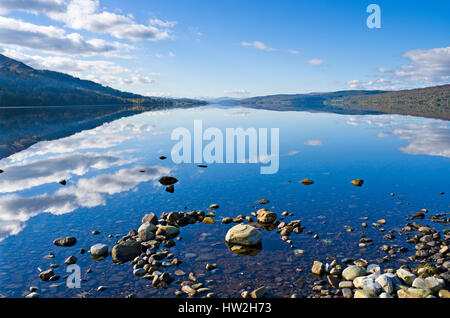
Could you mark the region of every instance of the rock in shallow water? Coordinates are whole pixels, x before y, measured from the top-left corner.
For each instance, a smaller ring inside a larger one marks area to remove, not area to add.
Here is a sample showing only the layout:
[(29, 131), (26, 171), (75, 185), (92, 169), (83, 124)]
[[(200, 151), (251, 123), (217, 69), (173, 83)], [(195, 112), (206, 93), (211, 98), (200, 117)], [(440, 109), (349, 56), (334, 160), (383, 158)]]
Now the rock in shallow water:
[(255, 246), (260, 244), (262, 239), (262, 235), (261, 231), (254, 227), (246, 224), (240, 224), (231, 228), (227, 233), (225, 238), (226, 242), (230, 244), (234, 244), (246, 246)]
[(364, 181), (361, 179), (355, 179), (357, 180), (353, 180), (352, 179), (351, 184), (355, 186), (360, 187), (363, 185)]
[(139, 227), (138, 231), (139, 239), (140, 237), (141, 241), (146, 242), (154, 239), (155, 237), (155, 233), (154, 233), (157, 229), (156, 225), (153, 225), (155, 224), (149, 222), (145, 222)]
[(77, 240), (75, 237), (63, 237), (61, 238), (55, 239), (53, 243), (58, 246), (64, 247), (68, 247), (72, 246), (76, 244)]
[(133, 259), (141, 253), (142, 251), (141, 243), (131, 240), (127, 240), (129, 241), (122, 242), (117, 245), (114, 246), (111, 253), (113, 261), (116, 263), (123, 263), (129, 261)]
[(172, 239), (176, 237), (180, 232), (180, 231), (177, 227), (168, 225), (164, 225), (166, 226), (159, 226), (157, 232), (156, 230), (156, 235), (160, 235), (164, 236), (168, 239)]
[(68, 257), (65, 261), (66, 264), (71, 265), (76, 264), (77, 260), (78, 259), (74, 256), (69, 256), (71, 257)]
[(318, 261), (314, 261), (312, 268), (312, 270), (311, 270), (314, 275), (321, 276), (323, 274), (325, 266), (324, 265), (324, 264)]
[(104, 244), (99, 243), (92, 246), (91, 246), (90, 250), (91, 256), (95, 258), (99, 258), (104, 257), (108, 255), (108, 246)]
[(179, 180), (175, 178), (170, 176), (163, 176), (159, 181), (162, 185), (167, 186), (169, 186), (177, 183), (178, 181)]
[(42, 281), (49, 281), (51, 277), (55, 276), (54, 275), (54, 271), (52, 269), (48, 269), (50, 270), (43, 271), (39, 274), (39, 278), (40, 277)]
[(269, 211), (265, 209), (261, 209), (257, 211), (257, 218), (258, 222), (265, 224), (272, 224), (276, 221), (277, 217), (277, 214), (273, 212)]

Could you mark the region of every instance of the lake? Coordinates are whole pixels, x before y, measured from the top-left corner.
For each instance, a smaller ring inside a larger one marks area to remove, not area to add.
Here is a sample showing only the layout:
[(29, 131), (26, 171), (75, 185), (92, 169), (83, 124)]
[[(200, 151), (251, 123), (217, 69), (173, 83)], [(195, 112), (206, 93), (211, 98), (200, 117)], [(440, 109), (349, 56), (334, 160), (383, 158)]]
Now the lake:
[[(242, 290), (251, 290), (264, 285), (270, 287), (270, 297), (309, 296), (315, 278), (311, 274), (311, 267), (314, 260), (326, 261), (327, 257), (365, 259), (371, 262), (386, 255), (379, 247), (384, 244), (396, 244), (411, 249), (382, 264), (385, 268), (400, 266), (414, 251), (414, 245), (406, 243), (404, 236), (398, 235), (388, 242), (383, 236), (391, 230), (396, 233), (407, 223), (406, 218), (423, 209), (428, 209), (430, 214), (448, 213), (450, 185), (450, 125), (448, 121), (396, 115), (360, 115), (288, 111), (282, 112), (229, 106), (210, 105), (196, 108), (147, 111), (113, 120), (95, 128), (90, 127), (67, 137), (37, 143), (0, 160), (0, 220), (0, 297), (22, 297), (28, 294), (30, 286), (38, 286), (41, 297), (123, 297), (132, 294), (138, 297), (173, 297), (180, 284), (176, 281), (167, 288), (152, 288), (150, 280), (133, 276), (131, 264), (114, 265), (110, 257), (98, 262), (78, 250), (101, 242), (112, 248), (118, 239), (140, 226), (142, 217), (151, 211), (159, 216), (162, 212), (198, 210), (206, 211), (212, 203), (219, 204), (214, 224), (194, 224), (181, 228), (180, 238), (169, 251), (183, 261), (181, 265), (166, 270), (181, 282), (192, 272), (219, 297), (240, 297)], [(206, 169), (193, 164), (175, 164), (171, 158), (171, 150), (177, 141), (170, 140), (172, 131), (180, 126), (193, 130), (194, 120), (202, 120), (204, 127), (229, 128), (279, 128), (279, 171), (274, 174), (260, 174), (260, 163), (209, 164)], [(276, 231), (263, 231), (262, 248), (255, 256), (244, 256), (233, 253), (225, 244), (225, 235), (234, 224), (221, 224), (222, 217), (247, 216), (263, 207), (280, 215), (285, 211), (293, 214), (284, 217), (285, 221), (300, 220), (305, 229), (302, 234), (291, 235), (292, 244), (285, 243)], [(67, 288), (63, 279), (53, 282), (41, 282), (38, 268), (45, 270), (53, 263), (61, 266), (54, 271), (61, 276), (67, 275), (64, 260), (71, 255), (77, 256), (83, 279), (80, 289)], [(178, 178), (174, 193), (168, 193), (158, 181), (165, 174)], [(53, 245), (53, 240), (65, 236), (74, 236), (79, 240), (75, 246), (63, 248)], [(0, 126), (0, 144), (8, 144), (12, 127)], [(358, 247), (362, 231), (375, 243), (364, 248)], [(385, 234), (371, 224), (380, 219), (386, 219)], [(354, 187), (349, 181), (359, 178), (365, 180), (362, 187)], [(436, 224), (425, 218), (423, 222), (441, 230), (447, 225)], [(217, 269), (210, 271), (205, 270), (206, 263), (217, 263)], [(306, 187), (300, 181), (307, 177), (315, 183)], [(265, 206), (257, 202), (264, 198), (271, 201)], [(109, 287), (101, 292), (96, 290), (100, 285)], [(39, 125), (37, 120), (30, 120), (28, 125)], [(57, 182), (63, 179), (67, 180), (65, 187)], [(56, 254), (52, 260), (45, 257), (50, 253)], [(370, 225), (366, 228), (361, 227), (362, 221)], [(91, 234), (95, 230), (101, 231), (98, 235)], [(349, 232), (345, 226), (355, 230)]]

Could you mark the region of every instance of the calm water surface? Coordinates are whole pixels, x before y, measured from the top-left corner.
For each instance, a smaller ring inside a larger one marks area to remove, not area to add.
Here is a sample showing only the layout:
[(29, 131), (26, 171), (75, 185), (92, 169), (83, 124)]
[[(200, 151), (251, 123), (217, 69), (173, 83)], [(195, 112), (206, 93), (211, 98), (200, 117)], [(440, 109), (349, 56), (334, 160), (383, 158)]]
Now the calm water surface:
[[(293, 292), (306, 297), (310, 292), (310, 284), (314, 280), (309, 271), (314, 260), (325, 260), (327, 256), (362, 258), (372, 261), (386, 255), (378, 249), (381, 243), (407, 245), (403, 236), (387, 243), (379, 229), (369, 226), (365, 231), (376, 244), (365, 249), (358, 248), (362, 217), (369, 217), (369, 224), (381, 218), (387, 219), (386, 230), (398, 230), (406, 224), (405, 218), (425, 207), (432, 213), (448, 212), (450, 185), (450, 124), (446, 121), (391, 115), (342, 115), (325, 113), (287, 112), (209, 106), (200, 108), (147, 112), (118, 120), (61, 139), (40, 142), (27, 149), (0, 160), (0, 168), (5, 171), (0, 177), (0, 296), (21, 297), (27, 294), (30, 286), (38, 286), (42, 297), (121, 297), (132, 293), (139, 297), (172, 297), (179, 284), (175, 282), (167, 289), (154, 289), (149, 280), (133, 277), (130, 264), (114, 265), (110, 257), (99, 262), (79, 253), (80, 248), (88, 249), (94, 243), (105, 243), (111, 248), (117, 239), (108, 234), (124, 236), (132, 229), (138, 229), (143, 214), (190, 210), (206, 210), (212, 202), (220, 205), (214, 225), (196, 224), (181, 229), (181, 240), (170, 250), (184, 262), (177, 268), (168, 268), (171, 274), (178, 268), (187, 273), (177, 279), (184, 280), (190, 271), (195, 272), (203, 283), (207, 278), (215, 281), (207, 286), (220, 297), (239, 297), (241, 290), (265, 285), (271, 287), (270, 297), (289, 297)], [(170, 151), (175, 142), (170, 139), (171, 130), (178, 127), (193, 128), (193, 121), (202, 119), (204, 127), (233, 128), (280, 128), (280, 169), (276, 175), (261, 175), (258, 164), (213, 164), (205, 169), (192, 164), (175, 165), (170, 158)], [(297, 256), (275, 231), (264, 231), (262, 252), (253, 257), (234, 255), (223, 243), (226, 232), (233, 224), (225, 225), (220, 222), (222, 217), (248, 215), (262, 207), (256, 203), (262, 197), (271, 201), (265, 207), (279, 214), (286, 210), (295, 214), (285, 220), (301, 220), (307, 231), (291, 236), (296, 249), (303, 249), (306, 254)], [(84, 280), (80, 289), (67, 289), (64, 280), (50, 283), (40, 281), (38, 268), (45, 270), (53, 263), (62, 265), (54, 271), (61, 276), (66, 275), (64, 261), (70, 255), (77, 256)], [(174, 194), (167, 193), (157, 180), (164, 175), (173, 175), (179, 179)], [(58, 248), (51, 241), (62, 236), (77, 236), (78, 242), (73, 248)], [(350, 181), (357, 178), (365, 179), (364, 187), (351, 186)], [(204, 265), (209, 262), (218, 263), (218, 270), (207, 272)], [(307, 188), (298, 182), (306, 177), (316, 182)], [(100, 292), (95, 291), (99, 285), (109, 286), (107, 290)], [(56, 182), (62, 179), (68, 180), (65, 188)], [(53, 260), (45, 258), (51, 251), (57, 255)], [(355, 232), (345, 232), (345, 225), (355, 228)], [(307, 230), (319, 235), (319, 240), (314, 240)], [(398, 265), (397, 259), (383, 267)], [(167, 155), (169, 160), (159, 160), (160, 155)], [(91, 235), (92, 230), (99, 230), (101, 235)], [(406, 258), (411, 252), (398, 256)]]

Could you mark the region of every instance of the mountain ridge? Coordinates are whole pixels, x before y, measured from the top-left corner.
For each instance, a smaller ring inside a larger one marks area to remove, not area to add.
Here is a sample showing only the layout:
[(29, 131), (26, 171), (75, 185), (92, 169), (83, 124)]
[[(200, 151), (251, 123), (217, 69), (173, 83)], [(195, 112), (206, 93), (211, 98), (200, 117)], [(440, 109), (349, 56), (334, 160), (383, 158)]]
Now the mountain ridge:
[(187, 99), (174, 99), (155, 97), (149, 97), (122, 91), (88, 80), (84, 80), (64, 73), (46, 70), (38, 70), (31, 67), (22, 62), (10, 58), (4, 55), (0, 54), (0, 106), (6, 107), (17, 106), (69, 106), (76, 105), (135, 104), (156, 105), (160, 106), (201, 105), (206, 102)]
[(248, 107), (275, 110), (294, 110), (301, 111), (305, 110), (314, 111), (329, 111), (339, 113), (382, 113), (408, 115), (443, 119), (450, 120), (450, 84), (414, 89), (394, 91), (370, 90), (345, 90), (333, 92), (301, 94), (281, 94), (255, 97), (238, 100), (235, 104)]

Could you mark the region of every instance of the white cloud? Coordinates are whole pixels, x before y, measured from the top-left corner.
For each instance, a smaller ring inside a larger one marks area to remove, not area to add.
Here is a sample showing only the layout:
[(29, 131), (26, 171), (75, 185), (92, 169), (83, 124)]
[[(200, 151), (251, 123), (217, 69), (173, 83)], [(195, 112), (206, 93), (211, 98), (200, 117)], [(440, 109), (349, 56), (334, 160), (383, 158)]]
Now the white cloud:
[(298, 150), (294, 150), (292, 151), (288, 153), (287, 152), (287, 156), (293, 156), (298, 154), (299, 153), (301, 152)]
[(190, 32), (197, 37), (199, 37), (203, 36), (203, 33), (201, 32), (200, 31), (197, 27), (190, 27), (188, 28), (189, 32)]
[(175, 21), (165, 21), (158, 19), (151, 19), (150, 22), (151, 25), (159, 26), (160, 27), (169, 28), (173, 27), (178, 23)]
[(317, 139), (312, 139), (314, 140), (309, 140), (304, 143), (305, 145), (312, 146), (321, 146), (323, 144), (321, 140)]
[(390, 80), (385, 78), (380, 78), (376, 80), (365, 81), (359, 80), (352, 80), (347, 82), (348, 87), (349, 89), (374, 90), (394, 90), (400, 87), (399, 85), (402, 84), (397, 81)]
[(366, 81), (354, 80), (347, 83), (350, 88), (392, 90), (446, 84), (450, 81), (450, 47), (443, 47), (424, 50), (420, 49), (407, 51), (402, 56), (410, 61), (409, 63), (401, 66), (391, 68), (383, 67), (379, 67), (378, 71), (384, 74), (382, 78), (370, 81)]
[(249, 115), (250, 113), (249, 111), (245, 110), (241, 109), (243, 110), (233, 110), (225, 111), (224, 114), (225, 117), (245, 117)]
[(172, 97), (173, 95), (171, 93), (167, 92), (148, 92), (148, 93), (144, 95), (150, 97)]
[(149, 25), (140, 24), (135, 22), (133, 15), (129, 14), (125, 15), (102, 10), (99, 0), (2, 0), (0, 3), (0, 12), (21, 11), (36, 13), (43, 13), (54, 20), (62, 22), (68, 27), (77, 30), (85, 30), (96, 33), (102, 33), (109, 34), (120, 39), (126, 39), (134, 41), (143, 40), (157, 41), (172, 38), (170, 29), (177, 23), (174, 21), (165, 21), (157, 19), (153, 19), (149, 21)]
[(307, 63), (308, 64), (314, 66), (321, 66), (323, 65), (323, 61), (320, 59), (310, 59), (312, 60), (308, 60)]
[[(1, 50), (0, 48), (0, 53), (12, 58), (20, 61), (34, 68), (49, 70), (66, 73), (79, 78), (89, 80), (109, 86), (121, 85), (150, 84), (154, 83), (154, 79), (148, 76), (142, 76), (113, 62), (104, 60), (86, 60), (74, 59), (63, 56), (50, 56), (28, 55), (16, 50), (7, 49)], [(158, 76), (158, 73), (151, 73), (150, 76)]]
[(450, 78), (450, 47), (446, 47), (442, 48), (437, 48), (426, 50), (414, 50), (408, 51), (403, 54), (404, 57), (410, 60), (409, 64), (401, 66), (393, 71), (394, 76), (408, 80), (413, 81), (440, 82), (447, 83)]
[(268, 47), (268, 46), (261, 42), (260, 41), (248, 42), (243, 41), (242, 43), (241, 41), (241, 46), (245, 47), (249, 47), (264, 51), (268, 52), (275, 51), (276, 51), (276, 49)]
[(296, 50), (291, 50), (293, 49), (289, 50), (288, 49), (288, 53), (295, 55), (297, 55), (301, 54), (301, 52)]
[(0, 43), (30, 49), (53, 53), (79, 55), (93, 55), (104, 54), (118, 51), (118, 50), (131, 48), (130, 46), (116, 42), (108, 42), (101, 39), (95, 39), (87, 40), (77, 33), (72, 33), (68, 34), (65, 30), (52, 26), (42, 26), (29, 23), (17, 19), (2, 17), (0, 15)]
[[(96, 33), (106, 33), (120, 39), (126, 39), (134, 41), (143, 40), (157, 41), (172, 38), (170, 28), (158, 28), (152, 25), (145, 25), (134, 22), (133, 17), (128, 16), (101, 10), (99, 0), (72, 0), (69, 1), (65, 12), (52, 12), (48, 13), (49, 17), (55, 20), (63, 22), (69, 27), (76, 30), (87, 30)], [(166, 23), (172, 24), (175, 22), (167, 22)], [(163, 20), (157, 20), (161, 23)]]
[(7, 13), (11, 11), (23, 11), (31, 13), (45, 12), (49, 13), (50, 12), (63, 12), (65, 8), (66, 2), (65, 0), (0, 0), (0, 13)]
[(102, 60), (81, 60), (60, 56), (49, 56), (45, 57), (37, 55), (28, 55), (16, 50), (5, 49), (1, 53), (9, 57), (20, 61), (36, 69), (43, 69), (68, 73), (75, 76), (79, 76), (83, 73), (89, 71), (98, 74), (119, 74), (130, 73), (131, 71), (110, 61)]
[(240, 97), (238, 98), (246, 97), (250, 95), (250, 92), (246, 90), (242, 89), (237, 89), (233, 90), (224, 90), (224, 94), (228, 96), (235, 97)]

